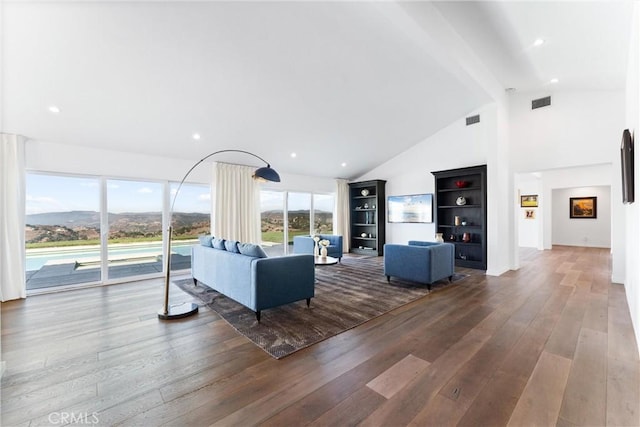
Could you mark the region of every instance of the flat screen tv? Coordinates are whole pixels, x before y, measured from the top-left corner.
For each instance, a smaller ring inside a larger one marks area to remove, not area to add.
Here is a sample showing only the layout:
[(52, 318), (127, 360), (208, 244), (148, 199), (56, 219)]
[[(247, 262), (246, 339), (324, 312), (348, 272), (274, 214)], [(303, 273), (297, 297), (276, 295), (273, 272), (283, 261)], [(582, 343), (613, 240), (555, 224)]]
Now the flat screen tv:
[(387, 210), (389, 223), (433, 223), (433, 194), (419, 194), (415, 195), (389, 196)]
[(621, 163), (622, 185), (622, 195), (623, 203), (629, 204), (634, 202), (634, 156), (633, 137), (628, 129), (624, 129), (622, 137), (621, 150)]

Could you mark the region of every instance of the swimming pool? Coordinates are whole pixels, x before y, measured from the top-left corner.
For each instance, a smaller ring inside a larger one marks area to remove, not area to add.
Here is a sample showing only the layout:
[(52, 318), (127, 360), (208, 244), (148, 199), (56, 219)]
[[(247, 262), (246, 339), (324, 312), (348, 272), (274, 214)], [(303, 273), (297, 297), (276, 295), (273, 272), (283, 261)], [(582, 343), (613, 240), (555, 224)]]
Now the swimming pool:
[[(33, 271), (38, 270), (43, 266), (47, 264), (77, 263), (81, 264), (96, 263), (100, 262), (100, 245), (91, 245), (89, 246), (79, 246), (38, 249), (26, 249), (26, 271)], [(138, 257), (142, 263), (145, 258), (162, 255), (162, 242), (147, 242), (145, 243), (117, 244), (109, 245), (108, 252), (108, 258), (111, 260), (130, 260), (134, 261)], [(172, 242), (172, 253), (188, 256), (190, 255), (190, 247), (198, 241), (196, 240)]]

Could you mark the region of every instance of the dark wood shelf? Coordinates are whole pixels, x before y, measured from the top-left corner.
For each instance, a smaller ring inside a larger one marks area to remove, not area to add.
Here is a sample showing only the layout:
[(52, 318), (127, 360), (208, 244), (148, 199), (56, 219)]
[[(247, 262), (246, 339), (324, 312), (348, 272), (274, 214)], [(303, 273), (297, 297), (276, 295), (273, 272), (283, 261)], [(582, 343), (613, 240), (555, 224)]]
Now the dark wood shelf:
[[(385, 242), (385, 232), (386, 220), (385, 205), (386, 201), (385, 196), (385, 187), (386, 181), (382, 180), (373, 180), (369, 181), (350, 183), (350, 217), (351, 227), (350, 252), (359, 254), (374, 255), (383, 255), (383, 249)], [(361, 232), (370, 233), (373, 237), (360, 237)], [(361, 193), (365, 188), (370, 193), (364, 197)], [(362, 207), (366, 202), (367, 208)]]
[(469, 191), (473, 191), (480, 190), (480, 187), (466, 187), (462, 188), (453, 188), (439, 189), (436, 191), (441, 192), (450, 192)]
[[(435, 212), (436, 232), (442, 233), (445, 241), (455, 245), (455, 262), (456, 266), (485, 270), (487, 269), (487, 238), (486, 225), (487, 221), (486, 194), (486, 165), (432, 172), (435, 178), (436, 207)], [(461, 188), (455, 187), (455, 181), (463, 180), (469, 183), (468, 187)], [(466, 225), (453, 225), (456, 216), (470, 223)], [(470, 203), (463, 205), (455, 204), (457, 198), (463, 196)], [(471, 242), (461, 242), (463, 233), (471, 234)], [(449, 240), (452, 235), (457, 238), (453, 241)]]

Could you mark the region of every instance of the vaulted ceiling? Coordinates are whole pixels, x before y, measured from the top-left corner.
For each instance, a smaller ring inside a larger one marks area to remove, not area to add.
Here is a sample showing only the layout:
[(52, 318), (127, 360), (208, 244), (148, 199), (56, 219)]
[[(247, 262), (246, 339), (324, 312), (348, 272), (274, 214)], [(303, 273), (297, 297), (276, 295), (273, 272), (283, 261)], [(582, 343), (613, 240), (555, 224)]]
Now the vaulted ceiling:
[[(2, 63), (1, 130), (44, 141), (196, 160), (217, 149), (236, 148), (252, 151), (266, 158), (281, 172), (329, 177), (355, 178), (494, 99), (498, 91), (617, 90), (624, 89), (633, 1), (545, 2), (186, 2), (57, 2), (10, 1), (2, 3)], [(535, 47), (536, 38), (545, 42)]]

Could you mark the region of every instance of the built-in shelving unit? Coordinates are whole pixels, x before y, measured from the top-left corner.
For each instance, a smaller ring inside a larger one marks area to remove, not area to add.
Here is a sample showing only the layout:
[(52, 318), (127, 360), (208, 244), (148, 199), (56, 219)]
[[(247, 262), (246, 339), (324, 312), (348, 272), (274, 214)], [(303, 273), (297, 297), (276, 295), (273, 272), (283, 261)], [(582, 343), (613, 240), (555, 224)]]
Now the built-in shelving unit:
[(435, 178), (436, 204), (436, 231), (442, 234), (445, 241), (455, 244), (455, 262), (456, 266), (487, 270), (487, 244), (486, 219), (487, 215), (486, 202), (486, 165), (472, 167), (432, 172)]
[(385, 187), (386, 181), (382, 180), (363, 181), (362, 182), (350, 183), (350, 219), (351, 225), (350, 252), (365, 255), (383, 255), (383, 249), (385, 241)]

